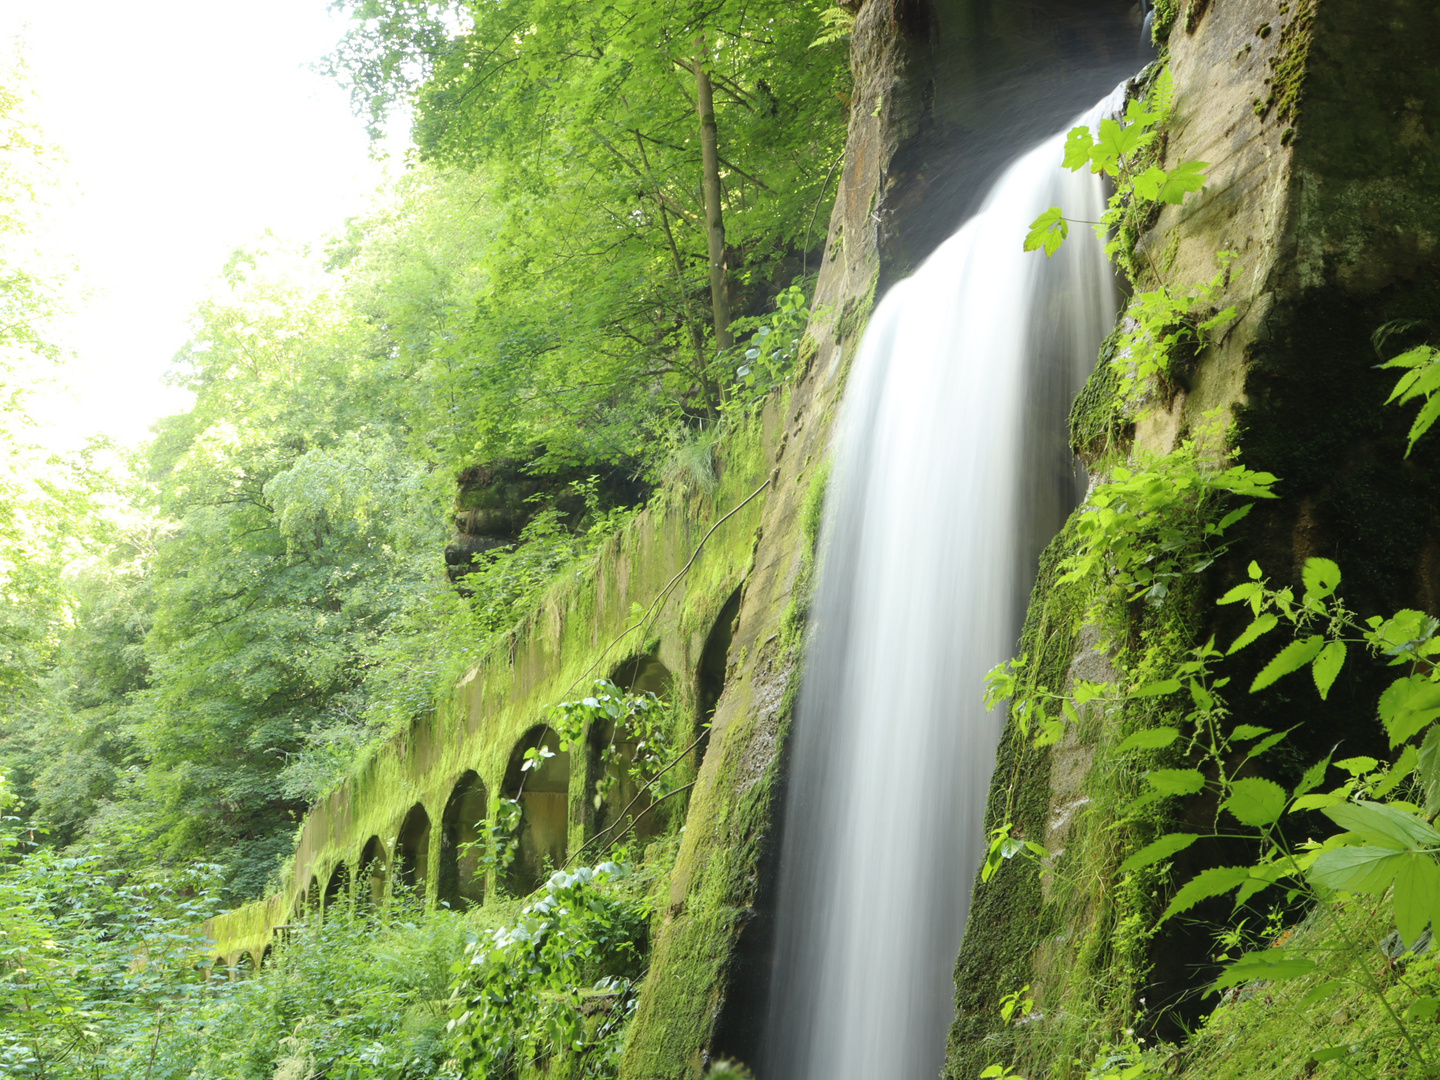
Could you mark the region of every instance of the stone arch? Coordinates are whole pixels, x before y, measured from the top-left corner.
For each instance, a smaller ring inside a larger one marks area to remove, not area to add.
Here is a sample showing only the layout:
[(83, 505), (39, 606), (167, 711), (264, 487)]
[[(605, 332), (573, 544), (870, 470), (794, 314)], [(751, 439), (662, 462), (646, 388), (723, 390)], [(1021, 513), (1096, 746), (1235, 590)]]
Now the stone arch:
[(383, 843), (377, 835), (372, 835), (363, 847), (358, 863), (356, 899), (358, 905), (378, 908), (384, 901), (388, 880), (388, 861)]
[(667, 699), (674, 682), (673, 675), (665, 664), (654, 654), (641, 654), (622, 663), (612, 671), (610, 681), (623, 691), (635, 695), (652, 692), (662, 699)]
[(723, 605), (705, 640), (696, 674), (697, 700), (696, 727), (695, 736), (698, 740), (695, 759), (697, 763), (702, 760), (708, 745), (710, 735), (709, 726), (712, 720), (726, 681), (728, 653), (738, 621), (743, 588), (737, 587)]
[(430, 818), (422, 802), (417, 802), (409, 810), (399, 829), (396, 842), (397, 885), (411, 890), (423, 897), (429, 870)]
[(242, 951), (235, 961), (232, 978), (241, 979), (253, 974), (257, 967), (253, 953), (249, 951)]
[(304, 894), (303, 901), (302, 917), (311, 917), (319, 914), (321, 907), (322, 892), (318, 874), (312, 873)]
[(350, 897), (351, 890), (350, 873), (347, 865), (343, 860), (336, 863), (330, 874), (323, 896), (322, 912), (327, 915), (335, 906), (345, 903)]
[(537, 725), (529, 730), (517, 743), (512, 751), (502, 787), (503, 798), (520, 801), (521, 815), (515, 858), (505, 874), (505, 887), (514, 895), (527, 895), (545, 881), (551, 871), (563, 865), (567, 857), (568, 843), (570, 755), (566, 752), (556, 752), (537, 769), (523, 770), (525, 751), (544, 744), (553, 751), (558, 747), (558, 737), (545, 725)]
[(258, 967), (262, 969), (271, 963), (274, 949), (273, 943), (266, 945), (259, 959)]
[[(647, 812), (652, 800), (629, 777), (624, 767), (634, 757), (638, 742), (630, 736), (617, 737), (612, 722), (594, 723), (586, 734), (587, 774), (586, 806), (593, 808), (593, 836), (609, 829), (606, 843), (623, 835), (643, 841), (661, 832), (664, 821)], [(663, 700), (670, 700), (674, 687), (674, 678), (668, 667), (653, 654), (645, 654), (623, 662), (612, 672), (611, 681), (623, 692), (634, 695), (653, 693)], [(609, 779), (604, 797), (596, 805), (596, 796), (605, 773)], [(612, 746), (619, 759), (604, 764), (605, 751)], [(629, 831), (620, 820), (622, 816), (629, 816), (636, 823)], [(594, 849), (596, 854), (606, 846), (603, 842)]]
[(209, 966), (209, 977), (215, 979), (231, 977), (231, 973), (226, 959), (223, 955), (214, 957)]
[(438, 900), (457, 910), (481, 904), (484, 893), (484, 874), (479, 872), (481, 825), (489, 808), (484, 786), (476, 772), (470, 770), (461, 775), (453, 787), (443, 813), (438, 874)]

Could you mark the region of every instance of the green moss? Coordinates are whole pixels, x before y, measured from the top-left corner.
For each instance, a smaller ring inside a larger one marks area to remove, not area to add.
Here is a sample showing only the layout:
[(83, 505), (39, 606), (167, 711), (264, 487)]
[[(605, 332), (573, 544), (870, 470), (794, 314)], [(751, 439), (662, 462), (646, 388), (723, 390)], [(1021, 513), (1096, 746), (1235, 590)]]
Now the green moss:
[(823, 513), (823, 505), (830, 474), (830, 462), (825, 462), (812, 476), (801, 511), (801, 529), (803, 544), (799, 566), (789, 602), (780, 619), (780, 639), (785, 648), (798, 647), (803, 635), (813, 597), (815, 554), (817, 550)]
[(1178, 15), (1181, 0), (1155, 0), (1154, 7), (1154, 18), (1152, 26), (1153, 41), (1157, 44), (1163, 46), (1168, 39)]
[(1293, 125), (1298, 118), (1301, 99), (1308, 70), (1309, 52), (1315, 17), (1315, 0), (1296, 0), (1294, 13), (1281, 31), (1278, 53), (1270, 62), (1273, 70), (1268, 95), (1256, 102), (1254, 113), (1264, 119), (1273, 111), (1278, 121)]
[(1072, 406), (1069, 417), (1070, 445), (1087, 465), (1091, 466), (1110, 455), (1125, 453), (1133, 436), (1134, 424), (1125, 414), (1120, 395), (1120, 375), (1114, 363), (1116, 349), (1125, 336), (1125, 328), (1121, 326), (1113, 330), (1103, 343), (1098, 361)]

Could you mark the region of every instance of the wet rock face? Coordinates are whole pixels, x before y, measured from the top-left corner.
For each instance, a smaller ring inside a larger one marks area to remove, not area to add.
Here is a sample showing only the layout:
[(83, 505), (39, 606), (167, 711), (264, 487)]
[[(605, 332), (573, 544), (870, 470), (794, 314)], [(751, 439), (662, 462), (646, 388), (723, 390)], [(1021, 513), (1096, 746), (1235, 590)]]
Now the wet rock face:
[[(890, 129), (900, 136), (878, 212), (882, 281), (904, 276), (975, 211), (993, 179), (1010, 160), (1053, 133), (1154, 57), (1152, 47), (1142, 39), (1143, 5), (1135, 0), (889, 0), (890, 11), (868, 39), (856, 33), (856, 51), (887, 52), (897, 78), (888, 100), (856, 100), (857, 107), (887, 112)], [(872, 0), (865, 10), (887, 7)]]

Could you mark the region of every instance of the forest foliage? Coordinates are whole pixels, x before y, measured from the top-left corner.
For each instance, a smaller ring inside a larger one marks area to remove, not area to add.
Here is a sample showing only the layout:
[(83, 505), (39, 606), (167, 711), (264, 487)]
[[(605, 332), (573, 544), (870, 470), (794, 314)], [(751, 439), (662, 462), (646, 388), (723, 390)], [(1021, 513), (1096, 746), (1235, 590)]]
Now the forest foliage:
[[(325, 63), (377, 125), (390, 112), (412, 120), (414, 146), (403, 168), (339, 234), (301, 243), (264, 235), (232, 254), (200, 308), (170, 377), (194, 396), (189, 410), (159, 422), (149, 444), (125, 455), (99, 445), (69, 463), (26, 450), (18, 368), (41, 369), (55, 354), (42, 333), (51, 284), (0, 251), (6, 354), (25, 353), (7, 369), (5, 535), (0, 680), (9, 699), (0, 759), (23, 817), (43, 822), (51, 845), (113, 868), (178, 869), (198, 857), (218, 867), (225, 896), (254, 897), (271, 881), (306, 810), (382, 741), (432, 707), (437, 693), (530, 607), (562, 568), (584, 559), (666, 475), (700, 480), (718, 432), (788, 377), (807, 313), (805, 269), (823, 240), (803, 225), (828, 209), (830, 164), (844, 146), (849, 58), (841, 36), (811, 48), (827, 27), (825, 2), (587, 3), (538, 0), (437, 4), (422, 0), (344, 2), (353, 27)], [(482, 554), (446, 558), (458, 481), (480, 466), (524, 478), (528, 497), (512, 508), (513, 526)], [(6, 127), (3, 243), (21, 244), (43, 140), (25, 118), (23, 77), (14, 63), (0, 105)], [(726, 322), (715, 323), (713, 238), (719, 225)], [(707, 175), (701, 130), (714, 133), (718, 167)], [(702, 83), (714, 102), (708, 119), (696, 110)]]

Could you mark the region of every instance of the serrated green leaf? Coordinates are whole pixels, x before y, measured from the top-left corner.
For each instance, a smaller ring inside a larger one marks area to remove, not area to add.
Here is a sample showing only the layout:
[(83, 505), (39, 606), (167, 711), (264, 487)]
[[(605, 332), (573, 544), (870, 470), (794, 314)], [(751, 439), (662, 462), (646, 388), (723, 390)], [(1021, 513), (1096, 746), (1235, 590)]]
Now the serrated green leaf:
[(1305, 590), (1305, 598), (1321, 599), (1334, 593), (1341, 580), (1341, 572), (1337, 564), (1332, 560), (1315, 557), (1306, 558), (1302, 571), (1302, 580)]
[(1328, 698), (1328, 694), (1346, 659), (1347, 647), (1343, 641), (1333, 640), (1327, 643), (1313, 662), (1312, 673), (1318, 692), (1323, 700)]
[(1052, 206), (1033, 221), (1024, 242), (1024, 251), (1033, 251), (1043, 247), (1047, 256), (1052, 256), (1068, 236), (1069, 225), (1063, 215), (1061, 208)]
[(1117, 748), (1117, 753), (1137, 749), (1157, 749), (1172, 745), (1180, 736), (1180, 730), (1170, 727), (1161, 727), (1134, 732), (1125, 738)]
[(1323, 780), (1330, 766), (1331, 756), (1327, 754), (1325, 758), (1309, 767), (1303, 775), (1299, 784), (1292, 794), (1297, 798), (1315, 789)]
[(1427, 399), (1414, 421), (1408, 434), (1408, 443), (1405, 456), (1409, 457), (1416, 443), (1434, 424), (1440, 417), (1440, 394), (1436, 394)]
[(1146, 775), (1146, 779), (1153, 789), (1164, 795), (1186, 795), (1198, 793), (1204, 788), (1205, 778), (1198, 770), (1188, 769), (1159, 769), (1149, 771)]
[(1231, 891), (1239, 887), (1249, 876), (1249, 867), (1215, 867), (1203, 871), (1181, 888), (1173, 898), (1160, 919), (1162, 923), (1175, 915), (1190, 909), (1202, 901)]
[(1216, 602), (1221, 606), (1244, 601), (1249, 601), (1262, 594), (1263, 588), (1255, 582), (1244, 582), (1233, 587)]
[(1440, 716), (1440, 685), (1423, 676), (1416, 675), (1397, 679), (1381, 696), (1379, 703), (1379, 715), (1389, 735), (1392, 747), (1405, 742)]
[(1337, 891), (1372, 893), (1382, 892), (1389, 887), (1405, 860), (1417, 857), (1411, 853), (1372, 845), (1354, 845), (1321, 853), (1309, 869), (1308, 876), (1315, 884)]
[(1269, 780), (1254, 777), (1237, 780), (1232, 784), (1230, 796), (1223, 805), (1242, 824), (1254, 827), (1260, 827), (1271, 824), (1281, 816), (1288, 800), (1287, 792), (1279, 784)]
[(1159, 201), (1160, 192), (1167, 179), (1167, 174), (1165, 170), (1152, 166), (1134, 178), (1133, 184), (1135, 193), (1148, 201)]
[(1430, 855), (1418, 855), (1404, 861), (1395, 877), (1392, 898), (1397, 928), (1405, 944), (1413, 946), (1426, 926), (1433, 918), (1440, 927), (1440, 868)]
[(1324, 638), (1319, 635), (1313, 635), (1302, 640), (1293, 641), (1278, 653), (1255, 678), (1249, 692), (1254, 693), (1269, 686), (1285, 675), (1300, 669), (1311, 662), (1324, 646)]
[(1440, 833), (1415, 813), (1400, 808), (1392, 803), (1358, 802), (1324, 809), (1324, 814), (1342, 828), (1369, 842), (1397, 850), (1408, 850), (1440, 848)]
[(1091, 154), (1095, 142), (1089, 127), (1081, 126), (1071, 129), (1067, 136), (1065, 147), (1063, 165), (1067, 170), (1076, 171), (1091, 164)]
[(1231, 739), (1237, 741), (1243, 741), (1255, 738), (1268, 733), (1273, 729), (1256, 725), (1241, 724), (1235, 727), (1230, 734)]
[(1189, 161), (1180, 164), (1166, 173), (1155, 194), (1148, 197), (1155, 201), (1177, 205), (1182, 203), (1187, 194), (1201, 190), (1206, 182), (1205, 169), (1209, 168), (1209, 162)]
[(1201, 837), (1195, 834), (1172, 833), (1162, 837), (1133, 854), (1122, 863), (1120, 869), (1122, 873), (1129, 872), (1150, 866), (1169, 858), (1188, 847)]
[(1278, 617), (1272, 613), (1267, 612), (1257, 617), (1236, 639), (1227, 650), (1227, 655), (1232, 655), (1244, 648), (1275, 627), (1278, 623)]
[(1424, 793), (1426, 813), (1432, 815), (1440, 811), (1440, 726), (1432, 726), (1427, 733), (1420, 749), (1417, 769), (1419, 782)]
[(1440, 1000), (1432, 996), (1425, 996), (1416, 999), (1406, 1008), (1405, 1019), (1411, 1021), (1419, 1021), (1424, 1022), (1432, 1020), (1440, 1010)]

